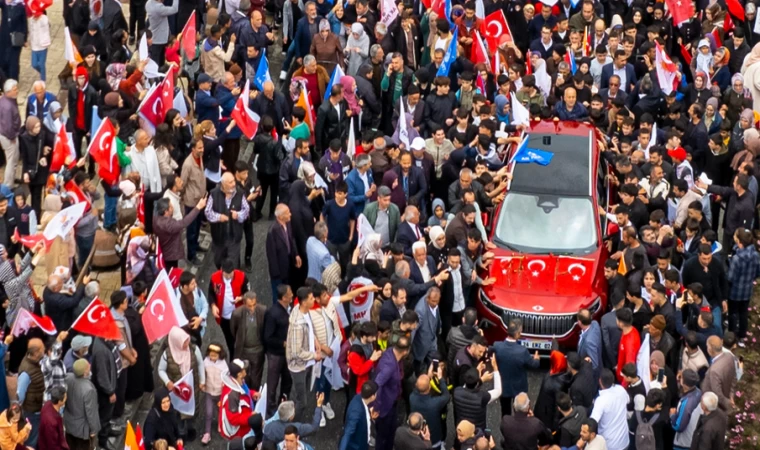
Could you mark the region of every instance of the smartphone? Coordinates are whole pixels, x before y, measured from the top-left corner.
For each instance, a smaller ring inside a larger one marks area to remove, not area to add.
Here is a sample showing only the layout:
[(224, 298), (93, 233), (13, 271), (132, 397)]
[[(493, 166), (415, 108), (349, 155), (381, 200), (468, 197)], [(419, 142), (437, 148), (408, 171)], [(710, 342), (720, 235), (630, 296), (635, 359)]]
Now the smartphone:
[(437, 373), (439, 366), (439, 360), (435, 359), (432, 361), (433, 371), (434, 374)]
[(661, 383), (663, 382), (664, 378), (664, 368), (659, 368), (661, 369), (658, 369), (657, 377), (657, 381)]
[(289, 126), (289, 124), (285, 118), (284, 117), (281, 119), (283, 126)]

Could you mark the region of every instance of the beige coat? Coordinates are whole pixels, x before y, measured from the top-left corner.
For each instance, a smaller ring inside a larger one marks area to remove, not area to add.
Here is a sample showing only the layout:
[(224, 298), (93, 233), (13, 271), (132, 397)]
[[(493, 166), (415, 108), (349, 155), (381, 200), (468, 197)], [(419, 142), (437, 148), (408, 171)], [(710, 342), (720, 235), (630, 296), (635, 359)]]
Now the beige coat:
[(200, 59), (201, 65), (204, 69), (205, 73), (209, 75), (216, 83), (221, 81), (225, 71), (225, 62), (229, 62), (234, 52), (235, 47), (234, 43), (230, 43), (226, 52), (219, 45), (215, 46), (208, 52), (204, 51), (205, 41), (201, 48), (201, 54)]

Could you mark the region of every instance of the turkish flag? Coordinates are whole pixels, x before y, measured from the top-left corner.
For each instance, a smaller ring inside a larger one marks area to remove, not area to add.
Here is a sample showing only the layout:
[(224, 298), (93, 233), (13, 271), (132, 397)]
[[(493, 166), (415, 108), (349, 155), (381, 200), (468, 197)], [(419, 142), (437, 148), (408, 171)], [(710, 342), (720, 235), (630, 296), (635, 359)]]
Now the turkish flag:
[(512, 42), (511, 32), (502, 9), (499, 9), (492, 13), (485, 18), (485, 29), (486, 41), (491, 52), (496, 52), (500, 37), (506, 34)]
[(244, 89), (238, 98), (230, 117), (235, 121), (237, 126), (248, 139), (253, 139), (257, 131), (260, 119), (259, 115), (251, 110), (248, 105), (249, 99), (249, 87), (250, 81), (247, 81)]
[(693, 57), (689, 51), (683, 44), (678, 44), (680, 45), (680, 49), (681, 55), (685, 64), (685, 65), (690, 66)]
[(479, 32), (475, 31), (475, 41), (472, 46), (471, 57), (473, 64), (483, 63), (488, 71), (492, 70), (491, 69), (491, 63), (488, 56), (487, 50), (481, 36)]
[(525, 60), (525, 74), (528, 75), (534, 74), (533, 73), (532, 65), (530, 57), (531, 53), (528, 49), (528, 51), (526, 51)]
[(145, 450), (143, 435), (140, 425), (137, 423), (135, 428), (136, 438), (139, 450)]
[(575, 296), (589, 293), (593, 279), (593, 269), (594, 261), (590, 259), (560, 256), (557, 261), (555, 272), (556, 288), (556, 293), (560, 295)]
[(141, 223), (145, 224), (145, 208), (144, 201), (145, 185), (141, 182), (141, 191), (137, 199), (137, 218)]
[(69, 169), (75, 166), (77, 161), (67, 134), (65, 130), (65, 127), (61, 126), (56, 135), (56, 140), (52, 154), (50, 166), (50, 172), (58, 172), (65, 164)]
[(677, 27), (681, 24), (689, 20), (694, 14), (694, 8), (692, 0), (665, 0), (666, 5), (670, 11), (674, 25)]
[(195, 414), (194, 378), (192, 370), (188, 372), (174, 384), (174, 388), (169, 395), (172, 404), (177, 411), (183, 414), (191, 416)]
[(98, 165), (98, 175), (109, 184), (113, 185), (118, 181), (120, 174), (116, 144), (116, 134), (115, 129), (109, 120), (105, 119), (101, 123), (91, 140), (88, 148), (88, 152), (93, 159)]
[(164, 117), (173, 106), (174, 100), (174, 88), (175, 90), (174, 76), (175, 70), (177, 70), (175, 65), (170, 65), (170, 67), (166, 74), (164, 79), (160, 84), (162, 92), (162, 104), (164, 112)]
[(149, 90), (138, 110), (143, 118), (155, 126), (157, 126), (164, 122), (165, 114), (165, 108), (163, 104), (163, 81)]
[(180, 278), (183, 272), (182, 268), (174, 267), (169, 271), (168, 276), (170, 280), (172, 287), (175, 289), (179, 288)]
[(156, 266), (158, 270), (163, 270), (165, 269), (165, 265), (163, 257), (163, 252), (162, 252), (158, 237), (156, 237)]
[(182, 29), (180, 43), (189, 61), (195, 59), (196, 49), (196, 13), (194, 9), (187, 22)]
[[(176, 326), (181, 327), (187, 324), (187, 320), (178, 308), (175, 298), (175, 292), (170, 280), (165, 271), (161, 270), (148, 296), (146, 303), (146, 307), (143, 313), (142, 321), (149, 343), (152, 343), (168, 335), (171, 329)], [(183, 321), (180, 320), (180, 313), (182, 316)]]
[(73, 197), (76, 203), (86, 203), (85, 212), (91, 209), (91, 202), (89, 198), (81, 189), (72, 179), (63, 185), (66, 191), (69, 196)]
[(13, 336), (17, 337), (28, 332), (31, 328), (38, 327), (44, 332), (49, 335), (55, 335), (57, 332), (56, 328), (51, 318), (47, 316), (42, 317), (22, 308), (17, 315), (16, 319), (13, 324), (11, 332)]
[(735, 28), (733, 21), (730, 14), (726, 14), (724, 20), (723, 29), (724, 33), (727, 33), (731, 31)]
[(27, 13), (27, 16), (37, 17), (43, 14), (47, 8), (51, 6), (53, 2), (52, 0), (25, 0), (25, 5)]
[(45, 241), (46, 248), (51, 243), (45, 239), (43, 233), (38, 233), (34, 235), (27, 235), (21, 236), (19, 232), (18, 228), (16, 228), (13, 235), (17, 241), (21, 243), (26, 247), (31, 249), (34, 248), (39, 241)]
[(743, 22), (745, 21), (745, 12), (743, 7), (738, 0), (726, 0), (727, 9), (729, 14), (739, 20)]
[(711, 33), (712, 34), (714, 38), (716, 43), (716, 47), (718, 48), (722, 46), (722, 41), (720, 37), (720, 33), (718, 28), (716, 26)]
[(109, 309), (99, 298), (95, 298), (86, 308), (75, 321), (70, 328), (85, 334), (87, 334), (109, 340), (122, 340), (122, 335)]

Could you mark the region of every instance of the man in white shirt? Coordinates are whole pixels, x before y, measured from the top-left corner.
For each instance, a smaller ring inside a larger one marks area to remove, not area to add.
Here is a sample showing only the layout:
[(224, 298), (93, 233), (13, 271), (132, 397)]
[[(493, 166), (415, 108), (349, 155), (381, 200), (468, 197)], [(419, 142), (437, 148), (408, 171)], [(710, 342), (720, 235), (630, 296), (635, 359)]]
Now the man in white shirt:
[(151, 138), (145, 130), (138, 130), (135, 134), (135, 143), (127, 154), (131, 159), (131, 163), (126, 172), (138, 172), (141, 178), (141, 182), (151, 193), (160, 193), (162, 190), (162, 178), (160, 174), (159, 166), (155, 150), (150, 144)]
[(627, 405), (629, 398), (625, 389), (621, 386), (615, 384), (615, 375), (608, 369), (603, 369), (600, 378), (600, 390), (590, 417), (598, 422), (599, 433), (605, 440), (610, 450), (627, 450), (629, 445), (629, 430), (627, 420)]
[(424, 242), (418, 241), (412, 245), (412, 250), (414, 258), (414, 262), (415, 270), (412, 270), (412, 274), (411, 278), (417, 278), (414, 276), (418, 274), (421, 280), (414, 280), (419, 283), (427, 283), (435, 272), (435, 266), (431, 267), (427, 253), (427, 248)]

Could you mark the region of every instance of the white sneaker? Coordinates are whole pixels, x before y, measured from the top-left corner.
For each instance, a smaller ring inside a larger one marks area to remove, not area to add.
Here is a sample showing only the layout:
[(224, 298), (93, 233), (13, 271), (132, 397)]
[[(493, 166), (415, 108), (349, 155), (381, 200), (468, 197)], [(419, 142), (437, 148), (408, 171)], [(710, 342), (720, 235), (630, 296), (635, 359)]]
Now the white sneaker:
[(321, 429), (322, 428), (326, 427), (327, 423), (324, 412), (323, 412), (321, 416), (320, 425)]
[(285, 80), (287, 76), (287, 72), (283, 70), (281, 70), (280, 75), (280, 80), (283, 81)]
[(335, 414), (330, 404), (331, 403), (327, 403), (323, 405), (322, 410), (324, 415), (328, 420), (332, 420), (335, 418)]

